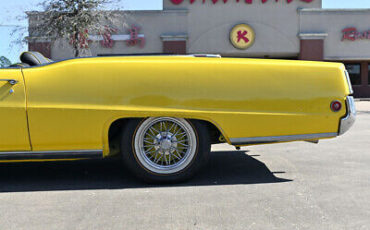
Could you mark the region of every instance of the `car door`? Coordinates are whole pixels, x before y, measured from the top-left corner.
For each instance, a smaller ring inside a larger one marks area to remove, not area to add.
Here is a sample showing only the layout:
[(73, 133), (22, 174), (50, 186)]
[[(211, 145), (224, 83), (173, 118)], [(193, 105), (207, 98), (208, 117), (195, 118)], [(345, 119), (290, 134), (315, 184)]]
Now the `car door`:
[(21, 69), (0, 69), (0, 152), (15, 151), (26, 151), (31, 150), (28, 128), (26, 105), (25, 86)]

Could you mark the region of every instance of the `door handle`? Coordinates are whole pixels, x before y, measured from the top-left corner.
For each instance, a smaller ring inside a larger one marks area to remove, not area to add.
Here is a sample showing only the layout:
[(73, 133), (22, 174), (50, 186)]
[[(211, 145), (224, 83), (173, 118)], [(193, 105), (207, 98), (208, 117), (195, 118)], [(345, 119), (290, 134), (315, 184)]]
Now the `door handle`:
[(18, 83), (18, 81), (13, 79), (0, 79), (0, 81), (7, 81), (9, 84), (14, 85)]

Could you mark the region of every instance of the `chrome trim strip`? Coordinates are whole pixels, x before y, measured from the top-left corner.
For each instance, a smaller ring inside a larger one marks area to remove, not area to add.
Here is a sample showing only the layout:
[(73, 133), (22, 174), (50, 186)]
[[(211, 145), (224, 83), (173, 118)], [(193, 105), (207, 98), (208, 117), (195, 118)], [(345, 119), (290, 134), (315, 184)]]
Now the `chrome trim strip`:
[(28, 151), (0, 152), (0, 160), (22, 160), (43, 159), (82, 159), (103, 158), (103, 151), (101, 150), (75, 150), (73, 151), (70, 150), (66, 151)]
[(349, 74), (347, 70), (345, 70), (345, 74), (347, 81), (348, 86), (349, 88), (350, 94), (353, 94), (354, 93), (352, 85)]
[(353, 125), (355, 123), (357, 114), (355, 104), (354, 97), (352, 96), (348, 96), (346, 101), (347, 113), (345, 117), (341, 119), (340, 124), (339, 132), (338, 135), (342, 135), (350, 129)]
[(314, 140), (324, 138), (336, 137), (338, 133), (321, 133), (317, 134), (309, 134), (297, 135), (277, 136), (259, 137), (239, 138), (231, 138), (230, 140), (233, 145), (255, 144), (271, 143), (278, 142), (298, 141), (301, 140)]

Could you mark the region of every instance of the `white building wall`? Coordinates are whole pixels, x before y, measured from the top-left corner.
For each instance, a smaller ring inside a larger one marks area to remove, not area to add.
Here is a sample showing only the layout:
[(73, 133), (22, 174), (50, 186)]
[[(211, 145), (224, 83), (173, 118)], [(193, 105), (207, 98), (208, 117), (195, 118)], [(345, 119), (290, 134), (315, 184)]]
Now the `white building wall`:
[(304, 9), (300, 11), (300, 33), (327, 33), (327, 36), (324, 40), (324, 59), (329, 60), (370, 60), (370, 39), (366, 39), (354, 41), (347, 41), (349, 40), (342, 41), (342, 30), (351, 27), (356, 27), (360, 32), (365, 31), (370, 31), (370, 9), (358, 10), (342, 10)]
[[(306, 3), (299, 0), (295, 0), (289, 4), (284, 0), (277, 1), (271, 0), (263, 4), (261, 0), (254, 0), (252, 4), (247, 4), (242, 0), (239, 3), (234, 0), (229, 0), (226, 4), (221, 0), (214, 4), (211, 0), (207, 0), (204, 4), (202, 0), (196, 1), (192, 4), (187, 0), (178, 5), (173, 4), (170, 0), (164, 0), (164, 9), (185, 9), (189, 10), (188, 21), (188, 32), (189, 36), (188, 45), (188, 53), (219, 53), (224, 55), (256, 57), (261, 57), (265, 56), (274, 57), (294, 57), (298, 56), (299, 50), (299, 40), (297, 36), (299, 29), (299, 21), (298, 8), (321, 8), (322, 3), (321, 0), (315, 0), (311, 3)], [(247, 50), (239, 50), (233, 47), (229, 41), (229, 33), (233, 26), (239, 23), (246, 23), (253, 27), (256, 33), (256, 40), (252, 47)]]

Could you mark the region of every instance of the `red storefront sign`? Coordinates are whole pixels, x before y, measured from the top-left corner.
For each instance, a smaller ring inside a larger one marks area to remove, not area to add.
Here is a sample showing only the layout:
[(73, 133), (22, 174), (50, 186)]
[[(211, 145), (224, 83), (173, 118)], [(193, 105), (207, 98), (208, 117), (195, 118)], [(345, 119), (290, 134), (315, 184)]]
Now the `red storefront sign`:
[(101, 31), (99, 31), (98, 35), (90, 35), (88, 30), (84, 30), (84, 32), (79, 32), (76, 40), (76, 35), (72, 35), (70, 38), (70, 44), (74, 46), (75, 45), (79, 46), (82, 49), (88, 49), (91, 42), (95, 41), (99, 41), (102, 47), (107, 48), (113, 48), (116, 41), (125, 41), (127, 46), (134, 46), (138, 45), (142, 49), (145, 45), (145, 38), (143, 34), (139, 34), (141, 28), (133, 25), (129, 30), (129, 34), (124, 34), (122, 35), (116, 34), (118, 30), (109, 26), (105, 26)]
[[(252, 0), (218, 0), (209, 0), (212, 1), (214, 5), (215, 4), (218, 2), (222, 2), (225, 3), (233, 1), (239, 2), (243, 2), (243, 1), (247, 4), (253, 4), (254, 1)], [(184, 2), (186, 0), (171, 0), (172, 3), (176, 5), (178, 5)], [(304, 2), (309, 3), (313, 2), (315, 0), (299, 0), (300, 2)], [(264, 4), (270, 0), (254, 0), (256, 1), (260, 1)], [(189, 4), (192, 4), (198, 0), (187, 0), (191, 3)], [(286, 0), (286, 1), (288, 4), (294, 1), (292, 0)], [(206, 1), (207, 0), (200, 0), (198, 1), (202, 1), (203, 5)], [(279, 2), (279, 0), (275, 0), (275, 2)]]
[(351, 28), (346, 28), (342, 30), (343, 35), (342, 36), (342, 41), (348, 40), (351, 41), (361, 40), (365, 39), (369, 39), (370, 41), (370, 30), (362, 32), (360, 32), (354, 27), (349, 27)]
[(69, 41), (70, 45), (74, 46), (76, 45), (81, 49), (85, 49), (89, 48), (88, 31), (87, 29), (82, 32), (77, 33), (77, 37), (76, 34), (76, 33), (71, 35)]
[(249, 39), (245, 36), (249, 33), (246, 31), (241, 31), (241, 30), (237, 32), (237, 42), (241, 42), (239, 41), (244, 40), (245, 43), (248, 43), (249, 41)]
[(145, 45), (145, 38), (139, 37), (139, 32), (141, 28), (133, 25), (129, 31), (130, 33), (130, 39), (126, 41), (127, 46), (134, 46), (138, 44), (142, 49)]
[(113, 48), (114, 44), (114, 40), (112, 38), (113, 33), (116, 33), (118, 30), (114, 28), (112, 28), (108, 26), (104, 26), (104, 30), (99, 33), (103, 38), (104, 39), (100, 42), (102, 47), (109, 48)]

